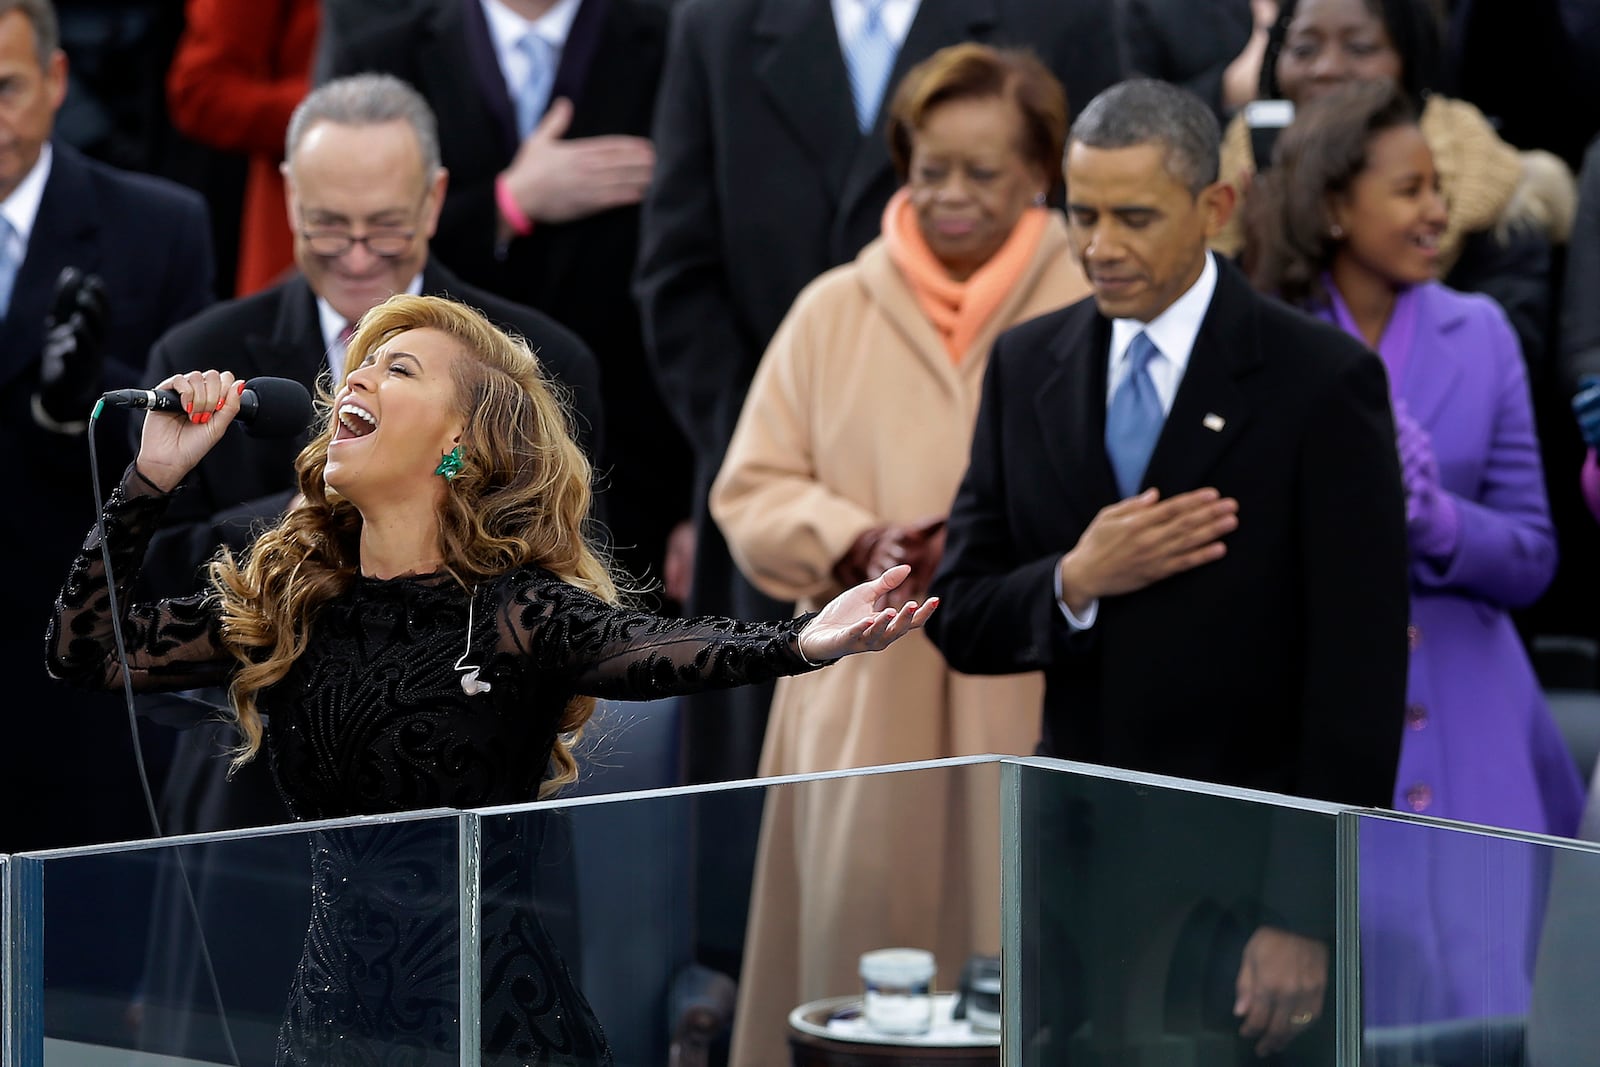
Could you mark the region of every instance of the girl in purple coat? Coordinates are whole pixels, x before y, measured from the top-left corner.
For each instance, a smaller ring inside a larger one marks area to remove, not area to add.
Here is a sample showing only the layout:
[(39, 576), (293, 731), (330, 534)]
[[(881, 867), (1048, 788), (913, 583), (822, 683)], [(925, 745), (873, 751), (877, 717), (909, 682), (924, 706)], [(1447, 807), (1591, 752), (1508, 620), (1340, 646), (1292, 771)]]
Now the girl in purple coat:
[[(1383, 359), (1389, 372), (1407, 500), (1412, 596), (1407, 714), (1393, 805), (1399, 811), (1560, 835), (1575, 832), (1583, 801), (1581, 780), (1548, 711), (1508, 612), (1536, 600), (1551, 580), (1557, 561), (1523, 361), (1507, 316), (1490, 298), (1451, 291), (1435, 281), (1439, 242), (1448, 218), (1433, 161), (1409, 104), (1388, 84), (1348, 86), (1304, 111), (1283, 135), (1259, 196), (1252, 196), (1247, 265), (1256, 283), (1367, 342)], [(1364, 1010), (1369, 1026), (1518, 1013), (1527, 1009), (1542, 894), (1533, 851), (1466, 835), (1368, 823), (1360, 849)]]

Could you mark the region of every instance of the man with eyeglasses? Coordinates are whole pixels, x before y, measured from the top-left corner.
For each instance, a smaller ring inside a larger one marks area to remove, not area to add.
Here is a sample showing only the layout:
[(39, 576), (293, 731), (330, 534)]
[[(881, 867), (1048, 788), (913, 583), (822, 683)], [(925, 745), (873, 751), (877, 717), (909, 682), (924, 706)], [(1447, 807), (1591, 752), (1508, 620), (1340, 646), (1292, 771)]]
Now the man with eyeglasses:
[[(343, 379), (346, 339), (361, 316), (396, 292), (456, 297), (529, 340), (547, 374), (569, 394), (580, 441), (592, 457), (601, 443), (597, 361), (578, 337), (546, 316), (464, 284), (429, 254), (449, 176), (439, 162), (436, 121), (426, 102), (408, 85), (390, 76), (367, 74), (329, 82), (304, 99), (290, 121), (283, 174), (298, 274), (268, 290), (215, 306), (166, 334), (152, 351), (146, 379), (152, 385), (179, 371), (211, 367), (230, 370), (243, 379), (267, 375), (296, 379), (314, 391), (320, 384), (334, 391)], [(229, 433), (205, 458), (172, 500), (165, 523), (148, 552), (142, 578), (155, 595), (180, 595), (202, 588), (204, 563), (224, 544), (237, 552), (287, 508), (295, 492), (294, 460), (308, 437), (276, 441)], [(218, 829), (283, 821), (287, 818), (265, 771), (249, 764), (230, 784), (222, 780), (227, 761), (214, 758), (234, 740), (208, 734), (210, 728), (186, 730), (167, 790), (173, 812), (198, 823), (181, 829)]]
[[(152, 384), (180, 371), (208, 367), (231, 370), (241, 378), (267, 375), (294, 378), (314, 390), (319, 381), (336, 389), (343, 377), (346, 338), (362, 315), (395, 293), (448, 295), (480, 309), (499, 324), (526, 337), (549, 375), (569, 390), (582, 444), (594, 455), (601, 429), (597, 362), (582, 341), (542, 313), (501, 299), (462, 283), (429, 253), (450, 175), (440, 164), (435, 118), (422, 96), (393, 76), (367, 74), (331, 81), (305, 98), (290, 121), (283, 172), (298, 275), (263, 293), (220, 304), (170, 332), (152, 351), (147, 377)], [(291, 500), (294, 484), (293, 462), (306, 438), (277, 442), (230, 434), (200, 465), (171, 504), (167, 525), (152, 545), (144, 571), (158, 594), (177, 594), (197, 587), (200, 567), (223, 543), (240, 550), (260, 521), (275, 519)]]

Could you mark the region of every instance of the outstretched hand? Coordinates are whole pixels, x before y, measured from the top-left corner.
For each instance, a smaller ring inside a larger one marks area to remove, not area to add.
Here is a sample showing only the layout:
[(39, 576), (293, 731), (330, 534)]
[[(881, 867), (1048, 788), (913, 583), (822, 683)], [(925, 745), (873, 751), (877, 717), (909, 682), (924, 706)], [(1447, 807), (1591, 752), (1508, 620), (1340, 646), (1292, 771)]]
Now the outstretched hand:
[(812, 663), (830, 662), (855, 653), (881, 650), (904, 635), (922, 627), (937, 607), (939, 598), (931, 598), (920, 604), (912, 600), (897, 608), (888, 606), (896, 589), (910, 577), (912, 568), (906, 565), (891, 567), (876, 579), (851, 587), (826, 605), (801, 633), (799, 640), (801, 653)]

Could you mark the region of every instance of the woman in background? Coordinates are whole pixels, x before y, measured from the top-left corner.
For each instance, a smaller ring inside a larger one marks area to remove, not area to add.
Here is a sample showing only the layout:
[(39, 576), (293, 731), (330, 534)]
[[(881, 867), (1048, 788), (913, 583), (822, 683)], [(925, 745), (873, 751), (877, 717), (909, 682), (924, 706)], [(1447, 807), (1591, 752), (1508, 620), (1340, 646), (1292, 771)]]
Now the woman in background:
[[(1261, 75), (1260, 98), (1284, 98), (1301, 108), (1349, 83), (1371, 81), (1398, 86), (1420, 112), (1418, 124), (1434, 156), (1450, 215), (1439, 239), (1438, 274), (1454, 289), (1491, 295), (1507, 313), (1518, 336), (1526, 362), (1538, 381), (1549, 357), (1549, 325), (1553, 298), (1550, 274), (1552, 244), (1565, 242), (1576, 206), (1576, 187), (1569, 169), (1547, 152), (1519, 152), (1500, 138), (1476, 106), (1437, 93), (1441, 49), (1439, 20), (1430, 0), (1283, 0), (1269, 36)], [(1240, 185), (1247, 200), (1250, 177), (1264, 161), (1254, 160), (1249, 132), (1242, 114), (1226, 127), (1221, 162), (1222, 178)], [(1213, 245), (1226, 255), (1240, 252), (1243, 232), (1232, 226)]]
[[(1540, 596), (1557, 562), (1523, 362), (1505, 313), (1488, 298), (1455, 292), (1434, 280), (1449, 219), (1428, 143), (1409, 104), (1390, 82), (1366, 82), (1345, 87), (1310, 106), (1281, 137), (1272, 172), (1257, 180), (1247, 221), (1255, 284), (1335, 324), (1379, 352), (1389, 372), (1407, 503), (1412, 595), (1406, 727), (1394, 799), (1396, 810), (1528, 831), (1572, 835), (1582, 810), (1584, 788), (1548, 710), (1509, 613)], [(1465, 835), (1418, 835), (1375, 826), (1363, 838), (1361, 888), (1364, 1008), (1369, 1025), (1521, 1013), (1527, 1009), (1542, 893), (1533, 863), (1485, 877), (1483, 845)]]
[[(1060, 166), (1066, 123), (1064, 90), (1030, 55), (966, 44), (942, 50), (909, 73), (890, 103), (889, 148), (904, 185), (884, 211), (881, 234), (851, 262), (822, 275), (799, 296), (761, 362), (711, 498), (711, 508), (741, 569), (762, 591), (809, 609), (889, 561), (913, 567), (902, 595), (920, 598), (941, 558), (945, 516), (966, 466), (988, 350), (1001, 330), (1088, 294), (1060, 216), (1043, 205)], [(786, 1063), (783, 1021), (797, 1003), (858, 989), (857, 958), (863, 950), (909, 944), (936, 952), (941, 988), (950, 988), (969, 953), (999, 951), (998, 813), (991, 767), (970, 774), (930, 772), (775, 789), (767, 797), (732, 1052), (735, 1065)], [(932, 644), (917, 634), (865, 672), (845, 668), (814, 684), (778, 683), (760, 770), (778, 776), (978, 753), (1028, 753), (1039, 740), (1042, 682), (1038, 675), (980, 679), (952, 672)]]

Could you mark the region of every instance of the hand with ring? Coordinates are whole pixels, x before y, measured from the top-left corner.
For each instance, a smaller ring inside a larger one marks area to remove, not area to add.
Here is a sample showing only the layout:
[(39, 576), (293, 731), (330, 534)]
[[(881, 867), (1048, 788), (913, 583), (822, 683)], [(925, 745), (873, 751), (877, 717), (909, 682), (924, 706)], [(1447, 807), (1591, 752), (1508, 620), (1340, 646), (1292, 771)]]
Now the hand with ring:
[(1269, 926), (1258, 927), (1245, 946), (1236, 985), (1235, 1015), (1241, 1019), (1240, 1036), (1258, 1039), (1255, 1052), (1264, 1057), (1281, 1050), (1321, 1015), (1328, 974), (1328, 946), (1322, 941)]

